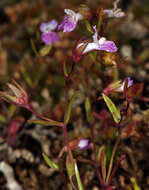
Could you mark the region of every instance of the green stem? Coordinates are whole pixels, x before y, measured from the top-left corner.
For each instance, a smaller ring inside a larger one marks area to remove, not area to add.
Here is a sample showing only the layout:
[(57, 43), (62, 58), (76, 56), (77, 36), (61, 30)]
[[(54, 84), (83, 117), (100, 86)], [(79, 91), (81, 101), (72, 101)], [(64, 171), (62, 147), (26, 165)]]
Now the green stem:
[(106, 179), (106, 183), (108, 183), (110, 175), (112, 170), (114, 158), (117, 148), (121, 138), (121, 133), (119, 133), (119, 135), (114, 146), (114, 148), (113, 148), (111, 157), (108, 171), (107, 178)]
[(69, 138), (67, 130), (67, 127), (65, 123), (66, 115), (68, 107), (68, 92), (69, 78), (68, 81), (66, 76), (65, 81), (65, 111), (63, 125), (63, 129), (64, 137), (65, 145), (67, 146), (69, 157), (74, 168), (74, 161), (71, 149), (69, 145)]

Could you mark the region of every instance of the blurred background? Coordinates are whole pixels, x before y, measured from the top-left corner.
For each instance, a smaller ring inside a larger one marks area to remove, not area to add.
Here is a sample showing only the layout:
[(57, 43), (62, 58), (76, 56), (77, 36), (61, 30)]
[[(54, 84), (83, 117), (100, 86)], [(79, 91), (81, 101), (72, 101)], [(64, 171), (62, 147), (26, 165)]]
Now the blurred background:
[[(108, 9), (113, 7), (113, 0), (17, 0), (0, 0), (0, 90), (8, 90), (5, 84), (13, 78), (28, 92), (33, 107), (39, 112), (56, 120), (60, 121), (63, 119), (64, 107), (64, 80), (61, 66), (62, 60), (67, 60), (68, 66), (72, 64), (72, 51), (76, 43), (80, 38), (89, 36), (88, 32), (83, 22), (81, 22), (75, 31), (64, 34), (59, 31), (59, 36), (60, 40), (58, 44), (54, 44), (50, 52), (47, 56), (40, 56), (40, 51), (44, 45), (41, 41), (39, 27), (42, 22), (46, 22), (55, 19), (60, 23), (64, 16), (64, 9), (68, 8), (76, 11), (81, 4), (87, 4), (91, 9), (97, 11), (101, 7)], [(42, 157), (42, 152), (44, 152), (56, 162), (63, 143), (63, 136), (60, 130), (54, 127), (50, 128), (26, 123), (27, 119), (35, 119), (35, 116), (23, 109), (4, 103), (1, 99), (0, 111), (0, 190), (22, 190), (50, 190), (67, 189), (64, 185), (60, 175), (47, 166)], [(92, 97), (98, 95), (105, 86), (113, 78), (115, 72), (117, 72), (116, 79), (124, 79), (129, 76), (136, 82), (144, 82), (143, 96), (149, 97), (149, 0), (121, 0), (119, 6), (127, 15), (121, 19), (107, 19), (103, 25), (103, 34), (106, 38), (115, 42), (118, 48), (119, 58), (118, 70), (115, 71), (112, 65), (102, 65), (101, 72), (92, 76), (89, 82)], [(149, 104), (135, 101), (133, 105), (134, 114), (132, 128), (130, 139), (124, 137), (121, 147), (122, 152), (127, 155), (127, 159), (114, 179), (114, 184), (118, 186), (121, 190), (128, 190), (127, 185), (130, 183), (129, 178), (133, 175), (137, 180), (142, 190), (149, 190), (149, 156), (148, 152), (149, 146)], [(81, 134), (89, 138), (89, 133), (86, 122), (84, 122), (84, 95), (80, 94), (74, 109), (69, 127), (70, 137), (74, 138)], [(100, 190), (99, 185), (94, 173), (94, 169), (87, 165), (84, 170), (84, 166), (80, 164), (80, 171), (82, 176), (85, 172), (84, 183), (87, 190)], [(97, 139), (99, 145), (113, 142), (114, 138), (113, 131), (106, 130), (100, 133), (100, 140)], [(70, 92), (72, 94), (72, 89), (79, 85), (81, 80), (78, 75), (81, 70), (81, 64), (76, 64), (76, 71), (73, 76)], [(86, 158), (92, 157), (90, 150), (83, 153)], [(3, 171), (8, 171), (8, 177)], [(103, 106), (100, 102), (97, 107)], [(104, 74), (104, 80), (101, 79)], [(118, 105), (121, 102), (117, 101)]]

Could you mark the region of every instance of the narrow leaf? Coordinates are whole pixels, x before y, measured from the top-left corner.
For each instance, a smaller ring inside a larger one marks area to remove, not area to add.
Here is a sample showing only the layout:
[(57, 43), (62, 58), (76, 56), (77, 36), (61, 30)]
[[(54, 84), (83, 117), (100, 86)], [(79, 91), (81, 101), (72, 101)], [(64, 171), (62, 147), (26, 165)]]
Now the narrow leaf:
[(75, 171), (73, 166), (69, 158), (69, 156), (67, 156), (66, 161), (66, 167), (69, 179), (73, 188), (76, 190), (77, 190), (74, 183), (73, 182), (73, 178), (75, 175)]
[(52, 161), (51, 161), (47, 155), (43, 153), (44, 154), (42, 154), (45, 161), (48, 165), (50, 167), (56, 170), (59, 170), (59, 166)]
[(29, 123), (39, 124), (45, 126), (57, 126), (61, 127), (62, 125), (62, 123), (57, 121), (51, 120), (51, 121), (37, 120), (28, 120)]
[(110, 98), (103, 93), (102, 95), (105, 102), (112, 115), (115, 122), (118, 123), (119, 123), (119, 122), (121, 118), (119, 110), (117, 109), (115, 105)]
[(25, 80), (30, 87), (32, 86), (32, 81), (30, 77), (26, 71), (25, 67), (21, 67), (22, 74), (24, 75)]
[(74, 101), (76, 95), (76, 91), (71, 98), (70, 103), (69, 101), (68, 107), (66, 113), (65, 120), (65, 124), (69, 124), (68, 123), (70, 119), (71, 112), (72, 108), (72, 105)]
[(0, 113), (0, 122), (5, 123), (6, 123), (6, 118), (2, 115)]
[(111, 156), (112, 154), (113, 147), (110, 140), (109, 140), (106, 145), (106, 159), (107, 165), (109, 165)]
[(80, 190), (84, 190), (83, 185), (81, 181), (80, 175), (79, 172), (76, 161), (75, 163), (75, 172), (76, 176), (79, 189)]
[(141, 189), (138, 185), (135, 178), (133, 177), (131, 177), (130, 180), (134, 189), (135, 190), (141, 190)]
[(97, 155), (97, 161), (100, 161), (101, 157), (101, 154), (102, 150), (106, 147), (102, 146), (100, 147), (99, 147)]
[(12, 105), (10, 105), (8, 112), (9, 113), (9, 117), (12, 118), (15, 113), (15, 112), (17, 108), (16, 106)]
[(66, 66), (66, 62), (64, 62), (63, 66), (64, 76), (67, 77), (68, 75), (67, 67)]
[(101, 152), (100, 163), (102, 175), (104, 182), (106, 178), (106, 160), (105, 149), (103, 148)]
[(85, 21), (86, 28), (89, 32), (93, 34), (94, 32), (89, 22), (87, 21)]
[(42, 48), (40, 49), (40, 53), (42, 56), (46, 56), (50, 51), (52, 47), (52, 43), (51, 45), (46, 45)]
[(31, 46), (36, 56), (38, 56), (38, 54), (37, 50), (35, 46), (35, 44), (33, 40), (34, 39), (30, 39)]
[(87, 120), (89, 123), (91, 119), (91, 106), (89, 98), (87, 97), (85, 101), (85, 108)]

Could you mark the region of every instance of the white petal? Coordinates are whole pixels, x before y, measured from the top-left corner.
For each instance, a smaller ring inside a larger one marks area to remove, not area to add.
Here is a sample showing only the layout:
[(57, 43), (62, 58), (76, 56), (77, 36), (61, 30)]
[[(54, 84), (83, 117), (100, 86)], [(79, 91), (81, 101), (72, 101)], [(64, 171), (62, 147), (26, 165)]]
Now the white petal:
[(101, 38), (100, 39), (98, 42), (99, 45), (102, 45), (106, 39), (106, 38), (103, 37)]
[(77, 45), (77, 48), (81, 47), (81, 46), (85, 44), (83, 43), (81, 43)]
[(76, 14), (73, 10), (69, 9), (64, 9), (64, 11), (67, 15), (72, 16), (74, 16)]
[(79, 13), (76, 13), (75, 18), (76, 16), (76, 21), (77, 21), (83, 18), (83, 15)]
[(96, 31), (95, 32), (93, 36), (93, 42), (97, 43), (98, 41), (98, 33), (96, 27), (96, 25), (92, 28)]
[(97, 43), (91, 42), (93, 43), (88, 43), (88, 44), (84, 50), (83, 53), (88, 53), (90, 51), (94, 50), (98, 50), (99, 46)]

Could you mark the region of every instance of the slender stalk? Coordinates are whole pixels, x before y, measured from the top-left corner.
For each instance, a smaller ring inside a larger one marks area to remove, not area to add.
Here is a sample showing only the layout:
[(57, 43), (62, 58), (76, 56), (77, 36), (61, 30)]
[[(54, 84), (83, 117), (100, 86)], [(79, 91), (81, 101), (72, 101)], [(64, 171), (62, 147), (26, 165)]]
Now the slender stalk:
[[(95, 140), (94, 129), (94, 124), (91, 120), (89, 124), (90, 126), (91, 136), (93, 144), (94, 161), (95, 162), (94, 166), (95, 166), (96, 173), (99, 180), (100, 184), (103, 188), (104, 185), (104, 182), (103, 182), (101, 174), (98, 167), (97, 157), (97, 153)], [(89, 94), (88, 83), (88, 77), (90, 70), (85, 71), (87, 70), (83, 67), (83, 77), (86, 88), (86, 93)], [(94, 63), (93, 63), (90, 68), (91, 70), (94, 65)]]
[(57, 122), (53, 120), (46, 117), (39, 113), (34, 110), (33, 109), (31, 106), (32, 105), (27, 105), (29, 106), (25, 108), (27, 109), (32, 113), (35, 115), (37, 115), (35, 116), (45, 121), (54, 122), (56, 123), (56, 126), (63, 128), (63, 123), (61, 122)]
[(69, 77), (65, 77), (65, 110), (64, 119), (63, 126), (62, 130), (63, 128), (64, 140), (66, 146), (67, 146), (69, 157), (73, 166), (74, 166), (74, 161), (71, 149), (69, 145), (69, 138), (67, 130), (67, 127), (65, 123), (66, 116), (68, 105), (68, 90), (69, 80), (70, 78)]
[(104, 185), (102, 177), (99, 171), (97, 159), (97, 152), (95, 140), (94, 129), (93, 123), (91, 121), (90, 125), (91, 137), (92, 137), (93, 147), (94, 156), (95, 166), (96, 172), (101, 186), (103, 187)]
[(122, 155), (116, 163), (113, 169), (111, 176), (109, 178), (108, 184), (110, 185), (111, 182), (113, 177), (119, 166), (121, 161), (124, 159), (125, 159), (125, 155)]
[(114, 146), (111, 157), (109, 167), (107, 176), (106, 181), (107, 184), (109, 180), (109, 179), (112, 169), (114, 158), (118, 145), (120, 141), (121, 137), (120, 132), (119, 135)]

